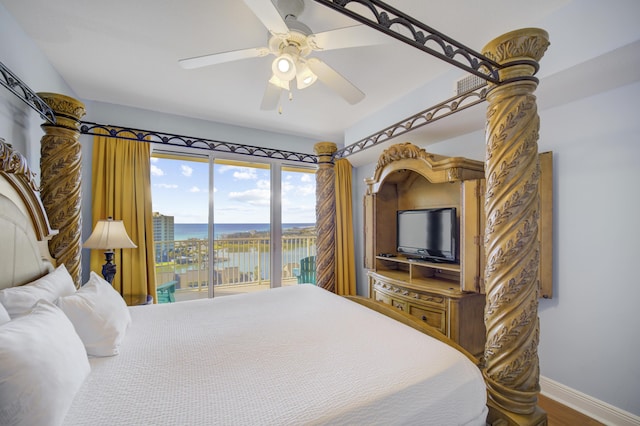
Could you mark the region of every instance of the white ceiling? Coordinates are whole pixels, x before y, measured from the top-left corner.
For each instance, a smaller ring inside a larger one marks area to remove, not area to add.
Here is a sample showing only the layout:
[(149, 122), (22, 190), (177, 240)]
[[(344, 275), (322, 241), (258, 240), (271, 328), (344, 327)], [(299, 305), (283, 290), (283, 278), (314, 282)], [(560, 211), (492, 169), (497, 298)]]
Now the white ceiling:
[[(293, 101), (283, 100), (283, 112), (260, 110), (260, 104), (270, 73), (272, 57), (253, 58), (191, 70), (182, 69), (177, 63), (178, 59), (225, 51), (266, 46), (268, 31), (243, 1), (203, 0), (166, 1), (148, 0), (121, 0), (99, 1), (73, 0), (1, 0), (5, 7), (46, 55), (52, 64), (81, 99), (129, 106), (214, 121), (342, 143), (345, 130), (389, 104), (451, 70), (452, 66), (391, 38), (387, 44), (314, 53), (362, 90), (367, 98), (355, 105), (350, 105), (320, 82), (302, 91), (293, 91)], [(555, 0), (524, 1), (494, 0), (488, 3), (475, 0), (389, 0), (389, 4), (478, 51), (490, 40), (507, 31), (532, 25), (568, 1)], [(306, 0), (306, 8), (299, 18), (315, 32), (356, 25), (354, 21), (320, 4)], [(380, 123), (380, 129), (394, 123)], [(433, 105), (425, 104), (414, 112)]]

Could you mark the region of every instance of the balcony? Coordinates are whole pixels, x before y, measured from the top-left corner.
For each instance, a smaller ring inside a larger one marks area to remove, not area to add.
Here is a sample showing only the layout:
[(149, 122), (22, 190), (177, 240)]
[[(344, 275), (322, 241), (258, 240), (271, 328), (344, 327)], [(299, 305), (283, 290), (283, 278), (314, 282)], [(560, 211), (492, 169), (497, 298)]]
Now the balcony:
[[(192, 239), (180, 241), (155, 241), (156, 259), (156, 280), (158, 288), (158, 302), (162, 303), (203, 298), (208, 297), (209, 284), (214, 286), (214, 295), (218, 296), (264, 290), (271, 287), (270, 254), (270, 237), (252, 237), (250, 238), (231, 238), (215, 239), (212, 248), (207, 239)], [(316, 255), (316, 237), (308, 235), (284, 235), (282, 239), (282, 276), (281, 285), (294, 285), (305, 280), (299, 265), (306, 263), (302, 260)], [(209, 256), (213, 256), (213, 272), (209, 273)]]

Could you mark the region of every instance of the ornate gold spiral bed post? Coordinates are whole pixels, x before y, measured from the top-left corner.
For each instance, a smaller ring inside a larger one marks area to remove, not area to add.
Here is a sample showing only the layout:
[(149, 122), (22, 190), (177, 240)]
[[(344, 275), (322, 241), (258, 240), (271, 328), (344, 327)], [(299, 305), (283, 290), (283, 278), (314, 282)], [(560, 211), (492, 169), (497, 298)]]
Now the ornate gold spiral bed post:
[(337, 150), (337, 144), (330, 142), (319, 142), (313, 147), (318, 159), (319, 168), (316, 174), (316, 236), (316, 285), (330, 291), (335, 292), (335, 229), (336, 225), (335, 196), (335, 172), (332, 156)]
[(79, 121), (85, 114), (84, 104), (73, 98), (63, 95), (51, 93), (37, 93), (51, 107), (56, 116), (56, 125), (45, 122), (41, 126), (45, 133), (41, 140), (41, 156), (40, 160), (41, 178), (41, 197), (52, 227), (60, 232), (49, 241), (49, 249), (58, 264), (64, 264), (73, 278), (77, 287), (81, 285), (81, 184), (81, 147), (79, 141)]
[(536, 406), (539, 390), (539, 362), (537, 349), (539, 338), (538, 299), (538, 272), (540, 256), (540, 244), (537, 238), (539, 210), (538, 182), (539, 178), (538, 143), (539, 118), (534, 93), (538, 82), (531, 78), (537, 70), (536, 66), (549, 44), (548, 35), (544, 30), (529, 28), (510, 32), (488, 43), (481, 53), (501, 64), (510, 65), (500, 71), (501, 84), (491, 87), (487, 97), (489, 104), (487, 112), (485, 176), (486, 180), (486, 217), (485, 246), (487, 259), (485, 272), (486, 286), (485, 322), (487, 333), (484, 357), (485, 365), (483, 372), (487, 385), (490, 411), (489, 423), (501, 418), (509, 424), (546, 424), (546, 414)]

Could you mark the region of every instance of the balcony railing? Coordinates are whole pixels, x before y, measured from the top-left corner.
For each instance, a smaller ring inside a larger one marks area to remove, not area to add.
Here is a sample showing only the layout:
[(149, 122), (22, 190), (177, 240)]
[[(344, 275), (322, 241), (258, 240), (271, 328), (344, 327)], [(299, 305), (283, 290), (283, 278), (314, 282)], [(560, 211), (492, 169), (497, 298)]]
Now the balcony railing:
[[(158, 285), (158, 302), (171, 301), (161, 295), (166, 287), (175, 292), (175, 299), (179, 300), (192, 298), (207, 297), (209, 285), (213, 284), (220, 294), (239, 291), (250, 288), (270, 288), (272, 274), (270, 268), (270, 237), (257, 237), (255, 238), (231, 238), (215, 239), (212, 247), (207, 239), (193, 239), (177, 241), (155, 241), (156, 259), (156, 281)], [(282, 236), (282, 286), (299, 282), (301, 259), (316, 255), (316, 236)], [(213, 256), (213, 274), (209, 274), (209, 256)], [(208, 281), (212, 275), (212, 283)]]

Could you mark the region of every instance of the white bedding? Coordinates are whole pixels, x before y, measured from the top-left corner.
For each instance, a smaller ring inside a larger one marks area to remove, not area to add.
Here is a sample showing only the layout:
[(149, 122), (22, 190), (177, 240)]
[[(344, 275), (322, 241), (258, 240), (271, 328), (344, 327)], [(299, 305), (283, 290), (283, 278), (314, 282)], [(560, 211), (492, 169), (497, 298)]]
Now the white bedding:
[(439, 425), (485, 424), (486, 415), (485, 387), (480, 371), (465, 357), (448, 346), (384, 316), (312, 285), (299, 285), (255, 293), (179, 303), (131, 307), (132, 323), (117, 356), (91, 359), (92, 372), (75, 399), (64, 423), (70, 425), (280, 425), (325, 424), (374, 425), (410, 424)]

